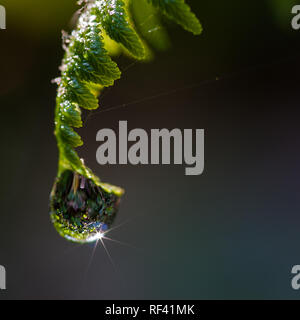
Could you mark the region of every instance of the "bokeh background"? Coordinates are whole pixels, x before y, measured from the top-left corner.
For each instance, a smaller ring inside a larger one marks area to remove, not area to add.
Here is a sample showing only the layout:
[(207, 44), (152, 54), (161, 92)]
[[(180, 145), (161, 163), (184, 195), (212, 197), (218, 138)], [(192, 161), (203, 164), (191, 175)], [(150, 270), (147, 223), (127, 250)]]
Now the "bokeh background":
[[(58, 69), (63, 53), (61, 46), (61, 29), (69, 30), (76, 7), (74, 0), (39, 1), (1, 0), (7, 11), (7, 30), (0, 30), (0, 46), (1, 165), (0, 262), (7, 270), (7, 291), (0, 291), (1, 299), (299, 299), (300, 293), (291, 288), (291, 267), (300, 263), (300, 194), (299, 63), (300, 32), (291, 29), (291, 9), (295, 1), (270, 0), (258, 1), (188, 0), (202, 22), (205, 31), (197, 38), (171, 24), (168, 28), (172, 46), (167, 52), (157, 52), (152, 63), (135, 63), (124, 57), (116, 58), (124, 72), (121, 80), (102, 97), (101, 108), (108, 111), (93, 115), (81, 131), (85, 144), (79, 151), (89, 165), (103, 180), (125, 187), (126, 193), (111, 238), (121, 242), (106, 242), (113, 264), (102, 246), (72, 244), (60, 237), (49, 222), (48, 199), (57, 170), (57, 150), (53, 130), (53, 123), (56, 89), (51, 80), (59, 75)], [(184, 176), (184, 166), (99, 166), (96, 162), (96, 132), (102, 128), (117, 128), (119, 120), (127, 120), (130, 128), (205, 128), (205, 173), (200, 176)], [(111, 110), (107, 109), (123, 104), (127, 106)], [(161, 92), (166, 94), (149, 100)]]

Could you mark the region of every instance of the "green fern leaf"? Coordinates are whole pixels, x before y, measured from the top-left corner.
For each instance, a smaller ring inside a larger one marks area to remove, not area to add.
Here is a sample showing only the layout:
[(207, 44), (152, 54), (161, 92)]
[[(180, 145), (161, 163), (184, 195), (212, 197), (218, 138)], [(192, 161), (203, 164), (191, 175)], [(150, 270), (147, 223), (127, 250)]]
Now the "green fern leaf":
[(191, 32), (196, 35), (200, 35), (202, 31), (202, 27), (198, 19), (192, 11), (190, 7), (186, 4), (184, 0), (148, 0), (151, 4), (158, 8), (170, 19), (174, 21), (180, 25), (186, 30)]
[(99, 21), (103, 29), (104, 29), (111, 39), (123, 45), (135, 58), (139, 59), (143, 59), (145, 56), (145, 50), (136, 32), (132, 29), (128, 20), (129, 20), (127, 13), (125, 9), (125, 3), (121, 0), (99, 0), (95, 2), (95, 8), (93, 12), (99, 17)]
[(75, 147), (81, 146), (83, 143), (79, 135), (70, 127), (66, 124), (65, 123), (61, 125), (60, 130), (60, 134), (61, 138), (64, 142), (65, 143)]
[(61, 122), (64, 123), (68, 124), (73, 127), (79, 128), (82, 127), (81, 112), (81, 111), (78, 105), (69, 102), (69, 101), (65, 101), (67, 102), (62, 103), (59, 116)]

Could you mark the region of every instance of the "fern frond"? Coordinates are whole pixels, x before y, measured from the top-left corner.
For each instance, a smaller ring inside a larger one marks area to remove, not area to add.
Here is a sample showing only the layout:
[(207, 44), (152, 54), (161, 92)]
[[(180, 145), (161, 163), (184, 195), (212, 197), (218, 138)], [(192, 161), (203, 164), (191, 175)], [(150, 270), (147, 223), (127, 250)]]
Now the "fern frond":
[(95, 2), (95, 14), (100, 17), (100, 22), (102, 27), (111, 39), (119, 43), (125, 47), (135, 58), (139, 59), (143, 59), (145, 55), (145, 50), (140, 39), (134, 29), (130, 25), (128, 15), (125, 9), (125, 3), (121, 0), (100, 0)]
[[(134, 28), (128, 10), (128, 1), (116, 0), (95, 0), (87, 1), (78, 21), (77, 27), (66, 40), (66, 51), (61, 68), (61, 77), (57, 79), (58, 89), (55, 119), (55, 133), (59, 150), (59, 162), (58, 175), (51, 194), (50, 203), (51, 218), (56, 228), (60, 234), (69, 240), (79, 242), (86, 242), (95, 241), (112, 224), (118, 208), (119, 200), (125, 190), (101, 182), (84, 163), (74, 149), (84, 144), (81, 138), (73, 128), (82, 128), (81, 109), (93, 110), (98, 108), (98, 93), (105, 87), (111, 86), (120, 78), (121, 73), (117, 65), (111, 58), (105, 46), (104, 36), (108, 36), (131, 54), (135, 59), (145, 59), (146, 55), (142, 39)], [(183, 0), (146, 0), (157, 8), (158, 13), (162, 13), (196, 35), (202, 31), (199, 21)]]
[(192, 14), (191, 8), (186, 4), (184, 0), (148, 0), (152, 5), (158, 8), (162, 12), (170, 19), (174, 21), (180, 25), (186, 30), (191, 32), (196, 35), (201, 34), (202, 30), (202, 26), (197, 18), (193, 12)]

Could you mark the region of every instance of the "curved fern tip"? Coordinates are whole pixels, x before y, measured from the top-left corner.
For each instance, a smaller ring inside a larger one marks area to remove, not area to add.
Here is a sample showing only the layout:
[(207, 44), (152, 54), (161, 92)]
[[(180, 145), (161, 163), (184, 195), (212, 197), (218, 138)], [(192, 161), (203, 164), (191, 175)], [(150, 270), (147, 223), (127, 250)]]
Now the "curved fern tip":
[[(134, 25), (135, 15), (130, 11), (129, 0), (94, 0), (92, 1), (81, 1), (84, 5), (75, 30), (69, 35), (63, 34), (65, 55), (60, 68), (61, 76), (54, 81), (58, 84), (55, 118), (55, 134), (59, 151), (58, 175), (53, 188), (50, 199), (50, 208), (51, 218), (58, 232), (67, 239), (78, 242), (89, 242), (96, 239), (103, 231), (111, 226), (116, 215), (123, 189), (102, 183), (99, 179), (81, 160), (75, 149), (84, 144), (81, 138), (74, 128), (82, 127), (81, 109), (93, 110), (98, 108), (98, 94), (106, 87), (112, 86), (121, 76), (121, 72), (118, 66), (111, 58), (107, 39), (138, 60), (145, 60), (149, 55), (146, 48), (145, 41), (138, 33)], [(161, 14), (176, 22), (185, 29), (195, 34), (200, 34), (202, 30), (201, 24), (184, 0), (138, 0), (154, 8), (153, 15), (154, 21), (158, 21)]]

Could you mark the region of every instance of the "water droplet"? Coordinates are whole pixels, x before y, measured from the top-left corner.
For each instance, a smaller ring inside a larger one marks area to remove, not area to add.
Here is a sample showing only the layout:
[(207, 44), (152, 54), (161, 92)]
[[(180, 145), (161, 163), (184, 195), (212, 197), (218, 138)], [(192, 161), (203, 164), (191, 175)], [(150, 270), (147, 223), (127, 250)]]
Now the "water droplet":
[(113, 193), (110, 193), (98, 186), (91, 180), (69, 170), (65, 170), (56, 180), (50, 198), (50, 213), (51, 219), (56, 229), (60, 235), (73, 242), (86, 243), (96, 241), (100, 235), (108, 230), (112, 224), (116, 216), (119, 203), (119, 197)]

